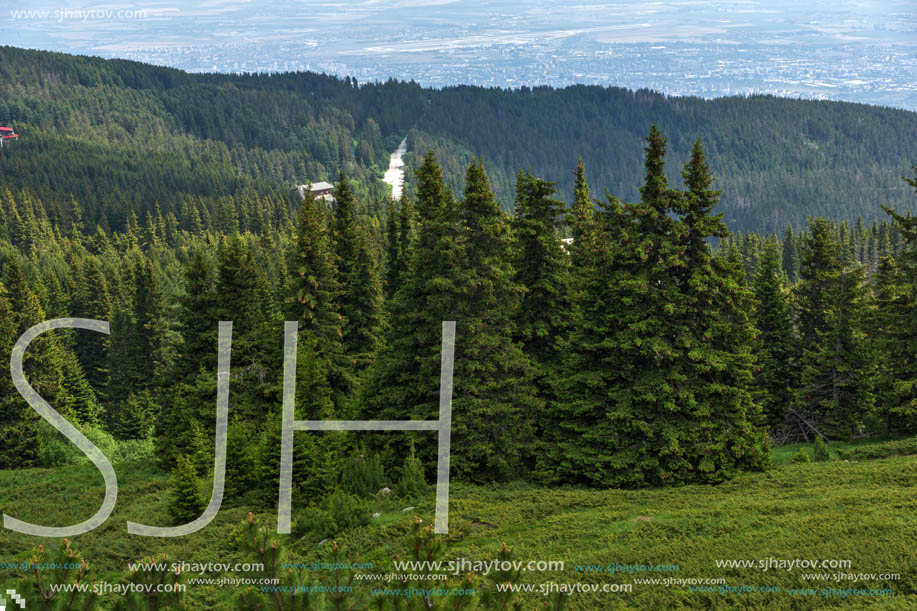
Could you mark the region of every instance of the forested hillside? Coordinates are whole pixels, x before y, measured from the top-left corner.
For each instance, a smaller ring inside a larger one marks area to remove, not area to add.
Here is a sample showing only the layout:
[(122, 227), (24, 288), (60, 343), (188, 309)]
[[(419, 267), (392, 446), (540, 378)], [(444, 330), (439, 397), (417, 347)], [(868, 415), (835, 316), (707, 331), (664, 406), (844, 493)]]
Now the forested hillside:
[(814, 102), (762, 96), (715, 99), (670, 98), (651, 91), (577, 86), (559, 90), (543, 87), (510, 91), (472, 87), (448, 88), (436, 94), (433, 103), (418, 123), (411, 150), (424, 151), (429, 145), (462, 159), (470, 153), (482, 157), (489, 167), (498, 195), (509, 201), (516, 169), (526, 168), (558, 183), (561, 195), (572, 197), (573, 183), (572, 160), (581, 155), (592, 172), (592, 183), (601, 192), (606, 188), (621, 199), (635, 200), (642, 171), (642, 139), (653, 122), (669, 136), (671, 161), (680, 167), (689, 157), (692, 144), (697, 137), (704, 141), (710, 163), (718, 169), (722, 194), (720, 210), (731, 229), (781, 232), (788, 224), (803, 225), (808, 215), (847, 220), (881, 218), (881, 203), (900, 208), (914, 204), (900, 179), (917, 156), (917, 115), (911, 112), (835, 102)]
[[(295, 210), (276, 199), (236, 200), (208, 222), (201, 222), (202, 208), (187, 207), (190, 226), (169, 214), (130, 215), (123, 232), (84, 222), (95, 204), (71, 200), (64, 220), (54, 218), (41, 196), (26, 190), (0, 190), (0, 353), (9, 353), (17, 336), (44, 319), (73, 316), (111, 321), (111, 337), (73, 332), (48, 334), (31, 347), (25, 369), (43, 396), (90, 435), (127, 454), (155, 451), (159, 464), (187, 479), (209, 472), (213, 452), (216, 321), (233, 320), (232, 420), (229, 429), (227, 499), (259, 491), (258, 502), (269, 502), (277, 479), (282, 322), (300, 322), (297, 419), (435, 419), (439, 404), (440, 322), (457, 320), (452, 470), (456, 478), (483, 483), (517, 479), (621, 488), (716, 482), (768, 465), (768, 441), (915, 434), (912, 345), (917, 221), (889, 210), (890, 222), (851, 226), (819, 218), (782, 238), (730, 233), (715, 209), (720, 195), (699, 140), (681, 170), (683, 189), (667, 180), (667, 141), (654, 125), (645, 141), (643, 182), (638, 202), (592, 197), (584, 164), (578, 166), (573, 201), (558, 200), (554, 184), (523, 171), (516, 176), (514, 215), (501, 212), (483, 164), (470, 164), (460, 194), (450, 188), (432, 150), (415, 175), (416, 198), (386, 205), (380, 226), (345, 174), (338, 175), (331, 209), (308, 196)], [(301, 499), (318, 499), (337, 490), (358, 494), (342, 473), (400, 469), (408, 489), (422, 488), (434, 460), (435, 440), (425, 433), (353, 438), (339, 432), (296, 436), (296, 487)], [(74, 452), (23, 402), (5, 380), (0, 431), (9, 442), (0, 449), (0, 467), (58, 466), (74, 459)], [(174, 517), (193, 515), (198, 501), (183, 496)], [(574, 238), (567, 245), (559, 239), (562, 227)]]
[[(0, 51), (0, 121), (14, 126), (23, 137), (0, 155), (0, 171), (5, 189), (25, 188), (42, 199), (52, 218), (68, 223), (87, 222), (123, 232), (132, 215), (173, 214), (181, 226), (232, 227), (226, 208), (252, 207), (265, 198), (289, 208), (289, 185), (335, 179), (339, 170), (346, 171), (362, 203), (380, 219), (387, 187), (379, 181), (391, 151), (409, 134), (409, 165), (416, 171), (427, 148), (436, 148), (448, 184), (461, 191), (466, 168), (476, 156), (486, 165), (502, 208), (513, 207), (515, 172), (521, 167), (558, 184), (560, 196), (571, 199), (576, 161), (580, 155), (591, 170), (594, 191), (609, 191), (624, 200), (636, 200), (642, 169), (642, 138), (654, 122), (669, 136), (669, 156), (678, 167), (686, 161), (695, 138), (704, 140), (710, 163), (719, 170), (723, 219), (735, 230), (770, 231), (804, 225), (809, 214), (847, 221), (880, 219), (883, 203), (903, 211), (914, 204), (900, 179), (917, 156), (917, 118), (914, 113), (845, 103), (801, 101), (763, 97), (718, 99), (670, 98), (652, 92), (582, 86), (509, 90), (461, 87), (430, 91), (410, 82), (364, 83), (309, 73), (270, 75), (191, 75), (168, 68), (2, 47)], [(70, 196), (80, 201), (84, 219), (72, 218)]]
[[(817, 217), (780, 233), (731, 232), (718, 211), (721, 177), (696, 139), (684, 164), (671, 161), (668, 141), (654, 124), (646, 131), (633, 200), (597, 193), (588, 164), (576, 164), (572, 197), (564, 198), (553, 182), (523, 169), (515, 173), (511, 213), (502, 210), (484, 162), (468, 162), (458, 189), (449, 182), (464, 157), (442, 137), (443, 163), (431, 149), (409, 176), (409, 197), (386, 202), (374, 176), (391, 135), (378, 131), (380, 145), (369, 158), (317, 159), (266, 128), (250, 138), (276, 142), (270, 151), (233, 142), (232, 121), (205, 126), (152, 103), (149, 122), (130, 130), (111, 118), (135, 112), (125, 99), (155, 90), (122, 88), (134, 64), (118, 64), (128, 71), (80, 100), (61, 87), (35, 104), (58, 109), (45, 124), (22, 122), (23, 140), (3, 149), (0, 182), (0, 354), (11, 355), (16, 339), (38, 322), (74, 316), (109, 321), (111, 335), (67, 329), (39, 335), (24, 354), (24, 373), (33, 388), (120, 468), (144, 467), (124, 499), (132, 518), (158, 526), (186, 524), (203, 513), (218, 466), (216, 396), (218, 321), (233, 321), (223, 514), (275, 515), (281, 466), (284, 321), (298, 321), (295, 420), (432, 420), (439, 414), (442, 320), (456, 320), (450, 471), (458, 501), (449, 536), (460, 540), (470, 529), (495, 527), (477, 514), (483, 506), (467, 494), (479, 486), (517, 503), (512, 487), (529, 487), (591, 507), (597, 497), (581, 489), (650, 488), (653, 500), (689, 489), (688, 505), (705, 492), (773, 480), (769, 470), (787, 442), (811, 444), (816, 462), (867, 437), (878, 456), (913, 453), (917, 406), (917, 220), (887, 208), (882, 221), (846, 223)], [(405, 516), (403, 507), (430, 503), (438, 440), (428, 432), (298, 432), (293, 436), (292, 533), (300, 549)], [(7, 375), (0, 378), (0, 457), (4, 478), (59, 478), (37, 468), (70, 469), (90, 461), (30, 408)], [(267, 160), (300, 157), (334, 180), (334, 203), (295, 198)], [(230, 547), (238, 555), (249, 540), (260, 557), (275, 540), (249, 516), (247, 525), (201, 548)], [(249, 587), (234, 593), (236, 608), (290, 608), (264, 592)], [(355, 117), (329, 104), (316, 111), (352, 139)], [(110, 90), (125, 114), (88, 113), (83, 107)], [(438, 547), (432, 531), (415, 519), (410, 544), (417, 550)], [(53, 121), (95, 124), (110, 135), (64, 135)], [(194, 593), (213, 608), (226, 608), (227, 592), (204, 588)], [(330, 79), (327, 86), (343, 98), (358, 97), (363, 88)], [(227, 83), (226, 113), (246, 88)], [(387, 547), (369, 539), (366, 556), (375, 562)], [(911, 205), (915, 199), (916, 177), (900, 181)], [(283, 114), (265, 101), (251, 103), (251, 112)], [(311, 572), (288, 572), (282, 583), (302, 583)], [(791, 494), (821, 490), (806, 479)], [(189, 92), (186, 110), (206, 107)], [(792, 461), (809, 462), (809, 452), (801, 447)], [(207, 534), (234, 528), (216, 520)], [(53, 172), (40, 174), (42, 155)], [(478, 608), (491, 608), (485, 590)]]

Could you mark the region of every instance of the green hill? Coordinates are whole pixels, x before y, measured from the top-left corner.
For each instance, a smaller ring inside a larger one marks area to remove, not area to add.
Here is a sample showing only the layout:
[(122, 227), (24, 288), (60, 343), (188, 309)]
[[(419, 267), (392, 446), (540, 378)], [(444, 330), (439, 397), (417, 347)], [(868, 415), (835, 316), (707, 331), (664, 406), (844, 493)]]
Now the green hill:
[[(634, 199), (642, 170), (642, 138), (655, 121), (669, 138), (672, 167), (681, 167), (695, 139), (702, 138), (723, 194), (721, 207), (732, 230), (772, 231), (791, 223), (801, 227), (809, 214), (841, 219), (880, 217), (882, 203), (901, 210), (911, 206), (910, 193), (899, 179), (917, 159), (917, 115), (912, 112), (845, 103), (755, 97), (709, 100), (667, 97), (653, 92), (583, 86), (510, 90), (462, 87), (431, 90), (404, 82), (357, 84), (355, 80), (308, 73), (268, 75), (198, 75), (136, 63), (0, 47), (0, 121), (14, 125), (23, 138), (0, 155), (0, 187), (26, 188), (46, 200), (57, 202), (65, 219), (70, 195), (95, 204), (85, 221), (102, 220), (116, 230), (124, 227), (131, 209), (142, 219), (146, 211), (180, 212), (183, 202), (249, 194), (286, 196), (291, 184), (333, 179), (342, 167), (357, 180), (359, 194), (381, 199), (387, 191), (379, 180), (390, 153), (408, 133), (411, 152), (436, 147), (449, 180), (458, 184), (472, 156), (482, 158), (505, 207), (511, 205), (515, 172), (522, 167), (557, 183), (569, 202), (577, 157), (583, 156), (594, 191)], [(415, 153), (408, 164), (420, 163)]]

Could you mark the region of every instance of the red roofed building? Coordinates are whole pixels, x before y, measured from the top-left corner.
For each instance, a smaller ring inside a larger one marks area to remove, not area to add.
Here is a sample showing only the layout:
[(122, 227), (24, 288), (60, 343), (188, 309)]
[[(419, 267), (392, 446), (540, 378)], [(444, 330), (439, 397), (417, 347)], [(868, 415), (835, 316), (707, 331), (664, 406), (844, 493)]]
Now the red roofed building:
[(16, 140), (18, 139), (18, 134), (14, 132), (12, 128), (0, 126), (0, 147), (2, 147), (7, 141)]

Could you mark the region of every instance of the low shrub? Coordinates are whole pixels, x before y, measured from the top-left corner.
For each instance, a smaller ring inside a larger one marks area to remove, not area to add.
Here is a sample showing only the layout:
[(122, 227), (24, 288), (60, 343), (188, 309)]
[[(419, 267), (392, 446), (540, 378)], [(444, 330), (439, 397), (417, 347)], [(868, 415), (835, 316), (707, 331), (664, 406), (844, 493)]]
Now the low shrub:
[(863, 460), (883, 458), (893, 456), (917, 454), (917, 437), (896, 440), (843, 450), (838, 450), (838, 454), (840, 458), (848, 460)]
[(369, 523), (371, 512), (369, 505), (357, 497), (349, 494), (338, 488), (324, 498), (318, 506), (308, 507), (301, 512), (295, 522), (294, 531), (299, 536), (311, 536), (317, 538), (330, 538), (340, 534), (346, 530), (363, 526)]
[(824, 462), (830, 460), (830, 455), (826, 444), (823, 438), (819, 434), (815, 439), (813, 447), (813, 456), (815, 462)]

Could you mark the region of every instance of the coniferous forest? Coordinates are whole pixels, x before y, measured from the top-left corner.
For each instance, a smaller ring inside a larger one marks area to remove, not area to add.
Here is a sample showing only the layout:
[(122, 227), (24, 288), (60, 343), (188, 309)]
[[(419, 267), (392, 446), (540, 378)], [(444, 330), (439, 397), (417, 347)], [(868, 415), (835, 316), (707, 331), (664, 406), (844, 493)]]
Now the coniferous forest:
[[(454, 486), (556, 490), (659, 489), (730, 482), (743, 474), (771, 472), (776, 448), (789, 444), (842, 444), (917, 436), (917, 220), (908, 213), (917, 203), (914, 113), (846, 104), (757, 98), (707, 101), (601, 88), (494, 90), (465, 87), (433, 91), (402, 82), (364, 84), (315, 74), (194, 76), (176, 70), (0, 47), (0, 121), (15, 126), (21, 138), (0, 151), (0, 354), (10, 355), (17, 338), (38, 322), (67, 316), (110, 321), (110, 335), (70, 329), (47, 333), (32, 342), (24, 362), (26, 376), (38, 393), (117, 464), (139, 463), (169, 479), (163, 505), (172, 524), (189, 523), (207, 506), (214, 468), (218, 321), (233, 321), (224, 508), (275, 516), (280, 465), (284, 321), (298, 321), (296, 420), (435, 420), (439, 412), (441, 321), (456, 321), (451, 470)], [(407, 505), (432, 499), (438, 440), (430, 432), (297, 433), (294, 438), (294, 537), (314, 543), (367, 524), (381, 487)], [(89, 464), (87, 458), (26, 404), (7, 375), (0, 378), (0, 470), (51, 469)], [(410, 151), (407, 194), (395, 202), (379, 178), (390, 153), (407, 134)], [(334, 203), (295, 194), (293, 184), (332, 180)], [(238, 608), (294, 608), (248, 590)], [(254, 534), (254, 555), (269, 554), (273, 533)], [(432, 534), (414, 523), (414, 549), (433, 544)], [(482, 609), (512, 604), (485, 598)]]

